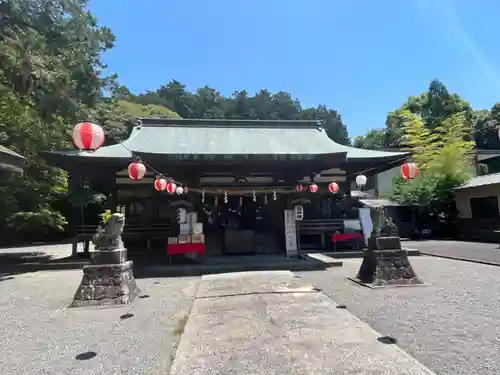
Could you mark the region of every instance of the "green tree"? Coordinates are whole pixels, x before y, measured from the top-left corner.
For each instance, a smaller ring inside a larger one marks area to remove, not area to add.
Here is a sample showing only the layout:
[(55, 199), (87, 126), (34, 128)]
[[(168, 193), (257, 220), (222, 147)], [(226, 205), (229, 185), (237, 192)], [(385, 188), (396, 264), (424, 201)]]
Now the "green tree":
[(385, 129), (374, 129), (369, 131), (365, 136), (358, 136), (354, 139), (353, 146), (358, 148), (371, 149), (377, 149), (384, 148), (387, 143), (387, 135)]
[(183, 84), (175, 80), (173, 80), (154, 91), (132, 97), (121, 88), (121, 92), (126, 94), (128, 100), (143, 104), (155, 104), (167, 107), (178, 114), (183, 118), (218, 118), (241, 119), (282, 120), (317, 120), (322, 123), (328, 136), (333, 140), (342, 144), (350, 144), (346, 127), (339, 113), (322, 105), (315, 108), (302, 108), (299, 100), (294, 98), (291, 94), (283, 91), (272, 93), (264, 88), (253, 96), (249, 96), (247, 90), (235, 91), (231, 97), (225, 97), (216, 90), (207, 86), (200, 88), (194, 93), (189, 92)]
[(0, 84), (10, 88), (22, 98), (28, 98), (44, 120), (50, 120), (56, 115), (72, 122), (86, 117), (87, 107), (93, 107), (100, 99), (102, 89), (110, 86), (114, 81), (115, 76), (107, 77), (101, 76), (104, 65), (101, 60), (101, 53), (113, 47), (114, 36), (108, 28), (99, 26), (95, 18), (86, 10), (87, 0), (9, 0), (0, 3), (0, 68), (2, 72), (0, 76)]
[(500, 149), (500, 140), (499, 136), (500, 122), (500, 103), (496, 103), (491, 109), (490, 111), (484, 110), (475, 111), (473, 116), (474, 138), (479, 149)]
[(396, 179), (392, 198), (400, 203), (417, 204), (440, 216), (447, 221), (452, 223), (456, 218), (456, 210), (453, 191), (471, 177), (471, 169), (474, 156), (475, 144), (471, 139), (472, 128), (466, 113), (459, 113), (445, 119), (438, 123), (433, 131), (429, 130), (421, 117), (405, 110), (401, 115), (404, 122), (404, 135), (402, 142), (412, 153), (413, 161), (418, 165), (420, 172), (417, 178), (406, 182), (400, 176)]
[(161, 105), (153, 104), (140, 104), (127, 100), (111, 98), (109, 99), (104, 99), (93, 108), (90, 112), (89, 119), (103, 126), (106, 133), (106, 144), (112, 144), (120, 142), (128, 137), (133, 127), (137, 125), (137, 118), (143, 117), (166, 118), (181, 118), (178, 114)]
[(104, 67), (100, 55), (113, 46), (114, 37), (108, 28), (99, 26), (94, 17), (86, 10), (87, 2), (82, 0), (11, 0), (0, 2), (0, 143), (24, 155), (28, 159), (24, 178), (13, 177), (1, 179), (0, 184), (3, 205), (0, 214), (0, 228), (4, 229), (3, 238), (15, 234), (17, 238), (35, 240), (34, 235), (47, 237), (62, 231), (66, 222), (62, 214), (67, 198), (67, 174), (50, 166), (40, 156), (41, 151), (65, 148), (69, 146), (69, 126), (83, 119), (88, 119), (101, 100), (101, 91), (113, 87), (115, 76), (106, 77), (101, 74)]
[(462, 113), (468, 121), (472, 121), (474, 116), (473, 111), (469, 103), (456, 94), (450, 93), (444, 84), (438, 80), (434, 80), (430, 82), (428, 90), (417, 96), (412, 96), (396, 110), (389, 113), (387, 117), (384, 129), (370, 131), (371, 133), (364, 137), (357, 140), (358, 147), (367, 148), (398, 147), (402, 146), (401, 140), (404, 135), (405, 123), (405, 114), (407, 111), (413, 114), (420, 116), (424, 124), (429, 130), (433, 130), (443, 121), (456, 114)]

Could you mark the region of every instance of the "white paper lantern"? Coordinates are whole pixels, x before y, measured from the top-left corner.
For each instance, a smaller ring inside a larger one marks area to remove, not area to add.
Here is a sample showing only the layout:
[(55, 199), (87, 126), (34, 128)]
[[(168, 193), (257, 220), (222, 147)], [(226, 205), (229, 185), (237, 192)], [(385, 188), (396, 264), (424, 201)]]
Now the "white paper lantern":
[(367, 181), (367, 177), (364, 175), (358, 175), (356, 178), (356, 183), (358, 187), (364, 187), (366, 185)]

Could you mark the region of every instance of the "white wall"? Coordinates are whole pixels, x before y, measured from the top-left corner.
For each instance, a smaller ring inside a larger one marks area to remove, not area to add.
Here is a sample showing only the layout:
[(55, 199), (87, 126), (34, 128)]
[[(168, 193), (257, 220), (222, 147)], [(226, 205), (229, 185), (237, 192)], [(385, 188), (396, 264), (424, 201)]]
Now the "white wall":
[(492, 184), (490, 185), (485, 185), (471, 188), (467, 189), (460, 189), (455, 192), (457, 209), (458, 209), (458, 217), (464, 219), (471, 219), (472, 217), (470, 202), (470, 198), (476, 198), (496, 196), (498, 201), (500, 211), (500, 184)]
[(396, 166), (396, 167), (380, 173), (377, 176), (377, 181), (379, 196), (387, 195), (391, 193), (393, 188), (393, 183), (394, 179), (400, 172), (400, 166)]

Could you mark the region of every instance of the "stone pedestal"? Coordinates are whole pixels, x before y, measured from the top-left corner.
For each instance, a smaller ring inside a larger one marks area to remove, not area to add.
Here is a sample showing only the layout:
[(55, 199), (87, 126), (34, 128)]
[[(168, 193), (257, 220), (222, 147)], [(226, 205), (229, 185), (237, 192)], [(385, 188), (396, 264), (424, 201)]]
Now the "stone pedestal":
[(106, 250), (102, 250), (94, 251), (90, 252), (92, 261), (95, 265), (114, 264), (121, 264), (127, 262), (127, 251), (124, 247), (119, 249)]
[(135, 298), (141, 293), (135, 281), (132, 268), (133, 261), (127, 261), (119, 264), (96, 264), (83, 267), (83, 275), (81, 283), (75, 295), (72, 303), (70, 307), (93, 306), (106, 306), (132, 303)]
[(369, 242), (369, 246), (357, 275), (353, 280), (364, 284), (368, 284), (375, 287), (388, 286), (399, 286), (422, 285), (423, 281), (417, 276), (411, 266), (406, 250), (401, 249), (400, 240), (396, 235), (391, 237), (385, 237), (371, 238)]

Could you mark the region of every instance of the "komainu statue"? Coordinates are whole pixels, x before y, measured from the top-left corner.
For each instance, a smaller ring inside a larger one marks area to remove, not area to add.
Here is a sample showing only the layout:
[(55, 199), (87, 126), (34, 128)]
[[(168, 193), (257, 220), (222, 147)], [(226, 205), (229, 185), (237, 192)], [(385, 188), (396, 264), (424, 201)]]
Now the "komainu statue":
[(96, 250), (112, 250), (119, 249), (123, 248), (123, 242), (121, 237), (125, 223), (125, 215), (121, 213), (114, 213), (105, 221), (104, 227), (100, 227), (97, 232), (93, 237), (92, 241), (95, 246)]
[(132, 303), (135, 298), (139, 295), (140, 291), (135, 281), (132, 268), (134, 262), (127, 260), (127, 251), (123, 244), (121, 236), (125, 225), (125, 216), (121, 213), (112, 213), (108, 210), (103, 216), (103, 226), (99, 228), (92, 241), (95, 246), (95, 250), (90, 252), (93, 264), (83, 267), (83, 275), (81, 283), (74, 297), (71, 307), (88, 306), (97, 306), (127, 304)]

